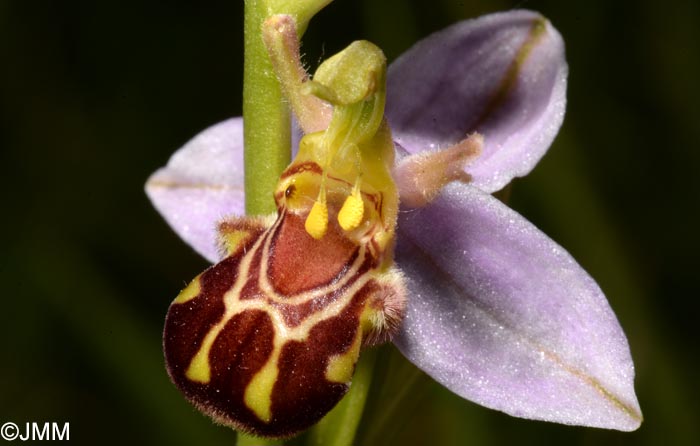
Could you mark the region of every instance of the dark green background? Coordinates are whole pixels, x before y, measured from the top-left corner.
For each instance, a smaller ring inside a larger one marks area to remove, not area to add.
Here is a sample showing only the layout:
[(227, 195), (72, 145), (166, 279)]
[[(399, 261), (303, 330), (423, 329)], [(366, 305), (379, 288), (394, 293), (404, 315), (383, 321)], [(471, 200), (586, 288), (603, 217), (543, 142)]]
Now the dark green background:
[[(181, 287), (207, 265), (173, 234), (149, 204), (142, 190), (144, 181), (178, 147), (205, 126), (241, 112), (242, 1), (24, 1), (0, 0), (0, 126), (2, 211), (2, 304), (0, 311), (0, 422), (69, 421), (73, 444), (234, 444), (231, 430), (215, 426), (188, 406), (169, 382), (162, 365), (160, 333), (164, 312)], [(305, 49), (311, 65), (357, 38), (367, 38), (382, 46), (391, 60), (418, 38), (460, 19), (515, 6), (539, 10), (552, 21), (565, 37), (570, 67), (569, 102), (565, 124), (552, 149), (531, 176), (515, 183), (511, 204), (568, 249), (601, 284), (628, 335), (637, 369), (637, 392), (646, 420), (636, 433), (622, 433), (519, 420), (470, 404), (429, 382), (416, 411), (405, 414), (385, 429), (400, 432), (393, 445), (582, 444), (699, 444), (697, 313), (699, 227), (700, 119), (700, 8), (697, 1), (557, 1), (337, 0), (311, 22)]]

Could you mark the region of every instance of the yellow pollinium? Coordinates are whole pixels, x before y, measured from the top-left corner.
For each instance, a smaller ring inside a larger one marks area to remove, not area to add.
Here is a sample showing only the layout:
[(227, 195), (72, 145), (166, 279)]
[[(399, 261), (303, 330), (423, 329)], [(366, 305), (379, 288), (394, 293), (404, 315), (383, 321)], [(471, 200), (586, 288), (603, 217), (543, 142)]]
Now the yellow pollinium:
[(325, 200), (321, 201), (316, 201), (312, 207), (305, 222), (305, 228), (308, 234), (312, 236), (313, 238), (318, 239), (322, 238), (326, 234), (328, 223), (328, 209)]
[(357, 228), (362, 221), (364, 213), (364, 203), (358, 188), (355, 189), (351, 195), (347, 197), (341, 209), (338, 214), (338, 221), (340, 225), (344, 230), (349, 231)]

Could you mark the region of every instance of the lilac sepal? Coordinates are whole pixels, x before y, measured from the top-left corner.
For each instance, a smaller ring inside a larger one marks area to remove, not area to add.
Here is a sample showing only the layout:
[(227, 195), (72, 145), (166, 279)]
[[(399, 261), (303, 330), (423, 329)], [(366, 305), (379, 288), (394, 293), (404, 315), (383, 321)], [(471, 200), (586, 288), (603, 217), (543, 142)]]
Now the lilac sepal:
[(640, 425), (642, 417), (633, 387), (634, 369), (626, 337), (599, 287), (568, 253), (521, 216), (494, 198), (471, 186), (453, 183), (429, 206), (400, 213), (396, 260), (406, 277), (408, 288), (408, 312), (395, 343), (408, 359), (452, 391), (467, 399), (518, 417), (622, 430), (634, 430)]
[(179, 236), (210, 262), (215, 263), (220, 259), (216, 241), (216, 225), (222, 218), (234, 215), (244, 215), (243, 137), (242, 118), (233, 118), (214, 125), (204, 130), (173, 154), (165, 167), (158, 170), (147, 180), (146, 193), (158, 211)]
[(562, 123), (566, 102), (567, 67), (562, 37), (545, 18), (531, 11), (516, 10), (493, 14), (455, 24), (424, 39), (405, 52), (389, 67), (386, 114), (396, 141), (412, 153), (448, 147), (475, 131), (482, 133), (485, 139), (484, 153), (467, 169), (474, 179), (473, 184), (487, 192), (499, 190), (514, 178), (527, 174), (546, 152)]

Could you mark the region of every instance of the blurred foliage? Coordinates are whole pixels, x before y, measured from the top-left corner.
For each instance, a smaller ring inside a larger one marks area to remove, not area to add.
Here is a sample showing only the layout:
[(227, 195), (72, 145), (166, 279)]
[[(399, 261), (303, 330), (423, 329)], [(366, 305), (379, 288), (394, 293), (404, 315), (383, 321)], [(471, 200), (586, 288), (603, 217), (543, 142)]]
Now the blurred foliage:
[[(234, 444), (231, 430), (215, 426), (188, 405), (169, 382), (161, 361), (160, 332), (166, 308), (181, 287), (207, 265), (171, 232), (149, 204), (142, 190), (145, 179), (181, 144), (209, 124), (240, 113), (242, 56), (242, 1), (37, 1), (5, 0), (0, 3), (0, 145), (4, 243), (0, 271), (5, 288), (0, 319), (3, 358), (0, 367), (0, 422), (69, 421), (74, 444)], [(375, 41), (392, 59), (420, 37), (456, 21), (495, 10), (517, 7), (539, 10), (553, 22), (566, 39), (570, 71), (569, 105), (564, 126), (550, 153), (527, 179), (516, 181), (511, 204), (570, 251), (601, 284), (628, 335), (637, 369), (636, 387), (646, 420), (639, 431), (629, 434), (519, 420), (466, 402), (403, 366), (403, 375), (421, 382), (396, 417), (377, 433), (371, 429), (387, 407), (380, 390), (387, 374), (377, 380), (360, 439), (374, 443), (411, 445), (582, 444), (700, 444), (698, 423), (697, 254), (699, 249), (700, 89), (700, 5), (694, 1), (578, 1), (337, 0), (312, 21), (304, 45), (309, 66), (360, 37)]]

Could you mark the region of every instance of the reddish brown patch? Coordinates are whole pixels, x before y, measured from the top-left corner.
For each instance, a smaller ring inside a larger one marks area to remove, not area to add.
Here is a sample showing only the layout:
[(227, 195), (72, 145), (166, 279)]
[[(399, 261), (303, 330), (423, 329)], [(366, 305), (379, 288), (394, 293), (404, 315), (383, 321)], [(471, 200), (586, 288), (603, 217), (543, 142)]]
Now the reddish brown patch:
[(294, 214), (285, 212), (280, 217), (282, 221), (275, 234), (270, 249), (270, 256), (268, 270), (268, 275), (272, 285), (282, 295), (290, 296), (332, 283), (340, 277), (350, 266), (352, 261), (355, 257), (358, 247), (345, 237), (340, 228), (334, 224), (330, 224), (327, 233), (319, 240), (314, 239), (305, 231), (303, 218)]

